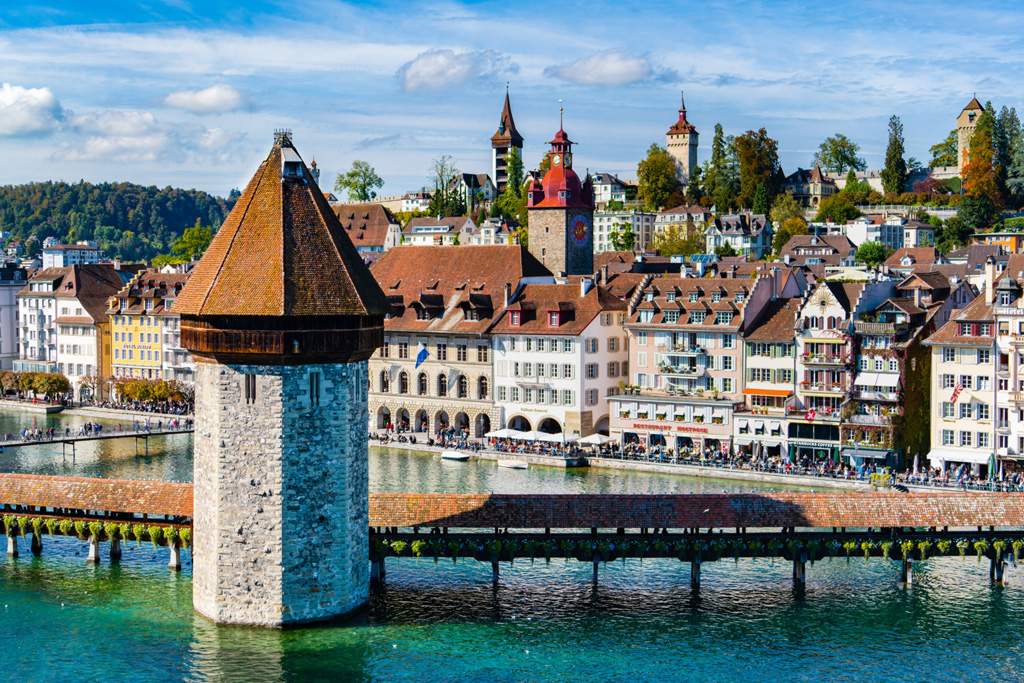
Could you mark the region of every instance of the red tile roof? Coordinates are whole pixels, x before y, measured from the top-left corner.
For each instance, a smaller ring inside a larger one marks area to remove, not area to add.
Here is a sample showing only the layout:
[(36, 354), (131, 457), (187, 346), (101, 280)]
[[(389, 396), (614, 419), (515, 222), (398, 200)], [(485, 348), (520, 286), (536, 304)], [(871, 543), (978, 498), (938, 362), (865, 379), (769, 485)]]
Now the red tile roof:
[(155, 481), (69, 477), (3, 473), (0, 477), (0, 504), (23, 505), (156, 515), (165, 515), (191, 517), (193, 513), (193, 484)]
[(333, 207), (334, 211), (354, 246), (358, 247), (382, 247), (385, 243), (390, 227), (397, 226), (398, 222), (390, 211), (385, 207), (379, 204), (338, 204)]
[[(212, 242), (175, 305), (182, 315), (269, 316), (361, 316), (386, 314), (389, 305), (287, 135), (280, 135)], [(297, 163), (297, 174), (286, 176), (286, 164)]]
[[(512, 304), (498, 318), (490, 330), (496, 334), (572, 335), (581, 333), (603, 311), (625, 311), (628, 304), (601, 286), (591, 286), (584, 296), (580, 296), (581, 285), (577, 282), (568, 284), (524, 284)], [(548, 313), (552, 311), (559, 311), (558, 326), (549, 326)], [(508, 311), (520, 311), (520, 325), (512, 325)]]

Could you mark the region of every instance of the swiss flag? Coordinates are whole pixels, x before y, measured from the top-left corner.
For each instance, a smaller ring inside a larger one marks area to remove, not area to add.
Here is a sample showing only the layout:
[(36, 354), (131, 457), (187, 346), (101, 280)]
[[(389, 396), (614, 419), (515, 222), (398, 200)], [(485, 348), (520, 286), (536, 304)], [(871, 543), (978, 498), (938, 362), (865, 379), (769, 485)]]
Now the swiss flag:
[(805, 417), (809, 422), (813, 422), (816, 416), (816, 412), (812, 407), (812, 409), (808, 411), (805, 415)]

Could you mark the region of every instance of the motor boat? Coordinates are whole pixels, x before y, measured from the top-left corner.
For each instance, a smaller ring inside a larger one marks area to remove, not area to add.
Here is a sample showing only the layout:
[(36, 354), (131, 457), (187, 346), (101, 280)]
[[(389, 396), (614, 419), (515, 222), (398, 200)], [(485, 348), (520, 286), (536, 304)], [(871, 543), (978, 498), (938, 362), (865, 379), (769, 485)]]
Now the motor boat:
[(470, 459), (470, 454), (466, 452), (451, 450), (446, 450), (441, 453), (441, 459), (456, 461), (466, 461)]

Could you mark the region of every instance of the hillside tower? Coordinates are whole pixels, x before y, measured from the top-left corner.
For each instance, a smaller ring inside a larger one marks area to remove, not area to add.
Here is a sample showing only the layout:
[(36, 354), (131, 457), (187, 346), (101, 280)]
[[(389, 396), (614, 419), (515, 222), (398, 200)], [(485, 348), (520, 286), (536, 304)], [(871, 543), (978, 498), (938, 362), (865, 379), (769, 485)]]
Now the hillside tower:
[(194, 450), (194, 609), (216, 623), (275, 627), (337, 618), (360, 608), (368, 599), (367, 358), (383, 343), (383, 317), (390, 307), (292, 143), (290, 132), (277, 132), (272, 150), (254, 175), (174, 305), (181, 317), (182, 343), (196, 360), (196, 416)]
[(666, 135), (666, 149), (675, 160), (677, 177), (684, 186), (689, 180), (691, 171), (698, 166), (697, 154), (699, 134), (694, 125), (687, 121), (685, 102), (682, 92), (678, 121), (671, 126)]
[(593, 230), (594, 190), (589, 174), (582, 184), (573, 169), (572, 142), (561, 126), (554, 139), (549, 142), (551, 164), (542, 181), (534, 180), (528, 188), (528, 247), (531, 253), (553, 273), (563, 272), (569, 275), (593, 275)]
[(524, 139), (518, 132), (511, 112), (508, 89), (507, 88), (504, 104), (498, 129), (491, 139), (492, 145), (492, 177), (498, 194), (505, 192), (508, 178), (507, 167), (507, 157), (513, 148), (518, 149), (521, 158)]
[(976, 128), (978, 120), (984, 110), (975, 96), (957, 118), (957, 139), (958, 147), (957, 162), (958, 174), (962, 177), (964, 168), (969, 161), (970, 143)]

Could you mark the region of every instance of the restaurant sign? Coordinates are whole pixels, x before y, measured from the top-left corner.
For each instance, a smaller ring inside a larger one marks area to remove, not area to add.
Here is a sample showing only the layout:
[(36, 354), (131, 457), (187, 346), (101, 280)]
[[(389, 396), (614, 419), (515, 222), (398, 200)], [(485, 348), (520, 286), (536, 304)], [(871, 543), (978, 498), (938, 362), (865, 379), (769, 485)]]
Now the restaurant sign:
[(708, 433), (708, 429), (700, 427), (675, 426), (669, 425), (664, 425), (641, 423), (633, 423), (632, 426), (635, 429), (641, 429), (661, 431), (671, 431), (697, 433)]

